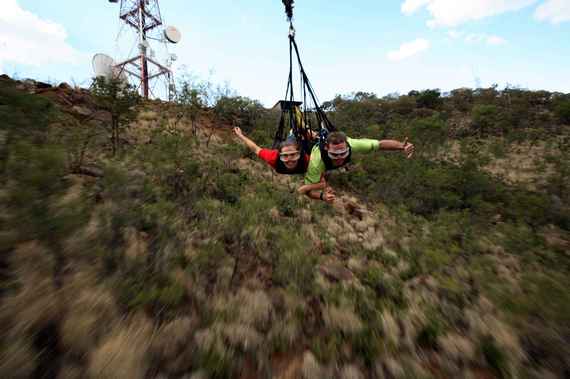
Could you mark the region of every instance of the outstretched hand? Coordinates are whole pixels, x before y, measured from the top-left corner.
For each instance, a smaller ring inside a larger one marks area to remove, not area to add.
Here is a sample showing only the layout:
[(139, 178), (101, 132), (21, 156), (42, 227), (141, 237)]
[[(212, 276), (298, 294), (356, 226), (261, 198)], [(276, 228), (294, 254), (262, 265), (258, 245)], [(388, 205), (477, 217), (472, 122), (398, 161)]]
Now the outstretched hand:
[(404, 153), (408, 159), (412, 157), (415, 150), (415, 149), (414, 145), (408, 142), (408, 138), (407, 136), (404, 140), (403, 145), (403, 149)]
[(336, 199), (336, 195), (335, 197), (334, 190), (330, 187), (326, 187), (324, 191), (323, 192), (323, 200), (328, 203), (333, 203)]
[(243, 133), (240, 127), (234, 127), (233, 130), (234, 134), (238, 137), (241, 138), (243, 137)]

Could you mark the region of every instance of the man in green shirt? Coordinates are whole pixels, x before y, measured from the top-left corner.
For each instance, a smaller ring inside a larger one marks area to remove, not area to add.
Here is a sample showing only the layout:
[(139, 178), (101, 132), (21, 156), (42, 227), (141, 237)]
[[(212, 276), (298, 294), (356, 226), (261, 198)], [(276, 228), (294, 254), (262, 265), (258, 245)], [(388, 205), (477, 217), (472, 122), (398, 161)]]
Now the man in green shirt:
[[(399, 150), (404, 152), (407, 158), (411, 158), (414, 151), (414, 145), (408, 142), (407, 138), (402, 142), (394, 140), (354, 139), (347, 137), (343, 132), (334, 132), (329, 134), (326, 143), (323, 147), (318, 144), (312, 149), (308, 168), (305, 178), (305, 184), (304, 188), (310, 188), (324, 180), (324, 172), (337, 169), (349, 163), (352, 157), (352, 153), (365, 153), (378, 150), (390, 151)], [(331, 202), (335, 201), (335, 194), (330, 190), (321, 191), (312, 189), (314, 190), (301, 191), (311, 198)]]

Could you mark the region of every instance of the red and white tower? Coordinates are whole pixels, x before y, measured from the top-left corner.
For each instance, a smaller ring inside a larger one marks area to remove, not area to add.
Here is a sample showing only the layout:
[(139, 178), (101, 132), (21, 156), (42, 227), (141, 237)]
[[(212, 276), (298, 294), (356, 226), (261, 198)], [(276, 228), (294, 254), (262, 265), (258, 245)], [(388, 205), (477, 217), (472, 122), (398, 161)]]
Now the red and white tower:
[[(174, 87), (173, 73), (169, 66), (175, 58), (174, 54), (170, 55), (166, 64), (159, 63), (155, 58), (151, 46), (151, 42), (174, 43), (178, 43), (181, 38), (180, 32), (172, 26), (164, 27), (158, 0), (120, 0), (120, 7), (119, 17), (125, 24), (135, 30), (137, 34), (138, 50), (139, 54), (114, 65), (114, 71), (120, 75), (128, 74), (133, 82), (137, 83), (143, 97), (147, 98), (151, 96), (156, 97), (152, 92), (151, 84), (159, 80), (166, 84), (169, 99), (173, 97)], [(112, 3), (117, 3), (119, 0), (108, 0)]]

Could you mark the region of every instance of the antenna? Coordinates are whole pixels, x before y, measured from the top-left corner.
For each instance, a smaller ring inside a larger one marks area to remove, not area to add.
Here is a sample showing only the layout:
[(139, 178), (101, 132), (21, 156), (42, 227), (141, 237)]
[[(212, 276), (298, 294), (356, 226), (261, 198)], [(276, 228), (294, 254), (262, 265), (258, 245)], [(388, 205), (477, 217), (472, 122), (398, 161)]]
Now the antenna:
[[(159, 0), (120, 0), (120, 6), (119, 18), (128, 26), (134, 29), (138, 36), (138, 46), (139, 54), (113, 65), (121, 78), (127, 75), (137, 81), (143, 97), (148, 98), (151, 92), (150, 83), (155, 80), (165, 80), (169, 99), (173, 98), (174, 83), (173, 72), (167, 65), (159, 63), (156, 59), (150, 41), (167, 41), (171, 43), (178, 43), (181, 39), (181, 34), (176, 28), (171, 26), (164, 28), (159, 5)], [(110, 3), (118, 3), (119, 0), (109, 0)]]

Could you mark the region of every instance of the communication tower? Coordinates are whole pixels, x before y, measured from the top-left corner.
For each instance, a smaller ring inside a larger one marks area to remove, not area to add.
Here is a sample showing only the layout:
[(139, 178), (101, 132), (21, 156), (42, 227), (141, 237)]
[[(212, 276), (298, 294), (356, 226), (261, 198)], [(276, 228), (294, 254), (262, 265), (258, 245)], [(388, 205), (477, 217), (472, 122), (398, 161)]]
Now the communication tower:
[(172, 63), (177, 57), (169, 53), (165, 63), (161, 63), (156, 59), (151, 43), (175, 44), (181, 41), (181, 34), (174, 26), (164, 27), (158, 0), (107, 0), (111, 3), (120, 3), (119, 17), (122, 22), (135, 31), (137, 35), (138, 55), (129, 57), (117, 63), (109, 56), (102, 54), (97, 54), (93, 60), (94, 69), (97, 76), (112, 76), (129, 80), (136, 84), (144, 98), (151, 96), (155, 97), (151, 85), (160, 80), (165, 86), (170, 100), (175, 92), (173, 73), (171, 69)]

